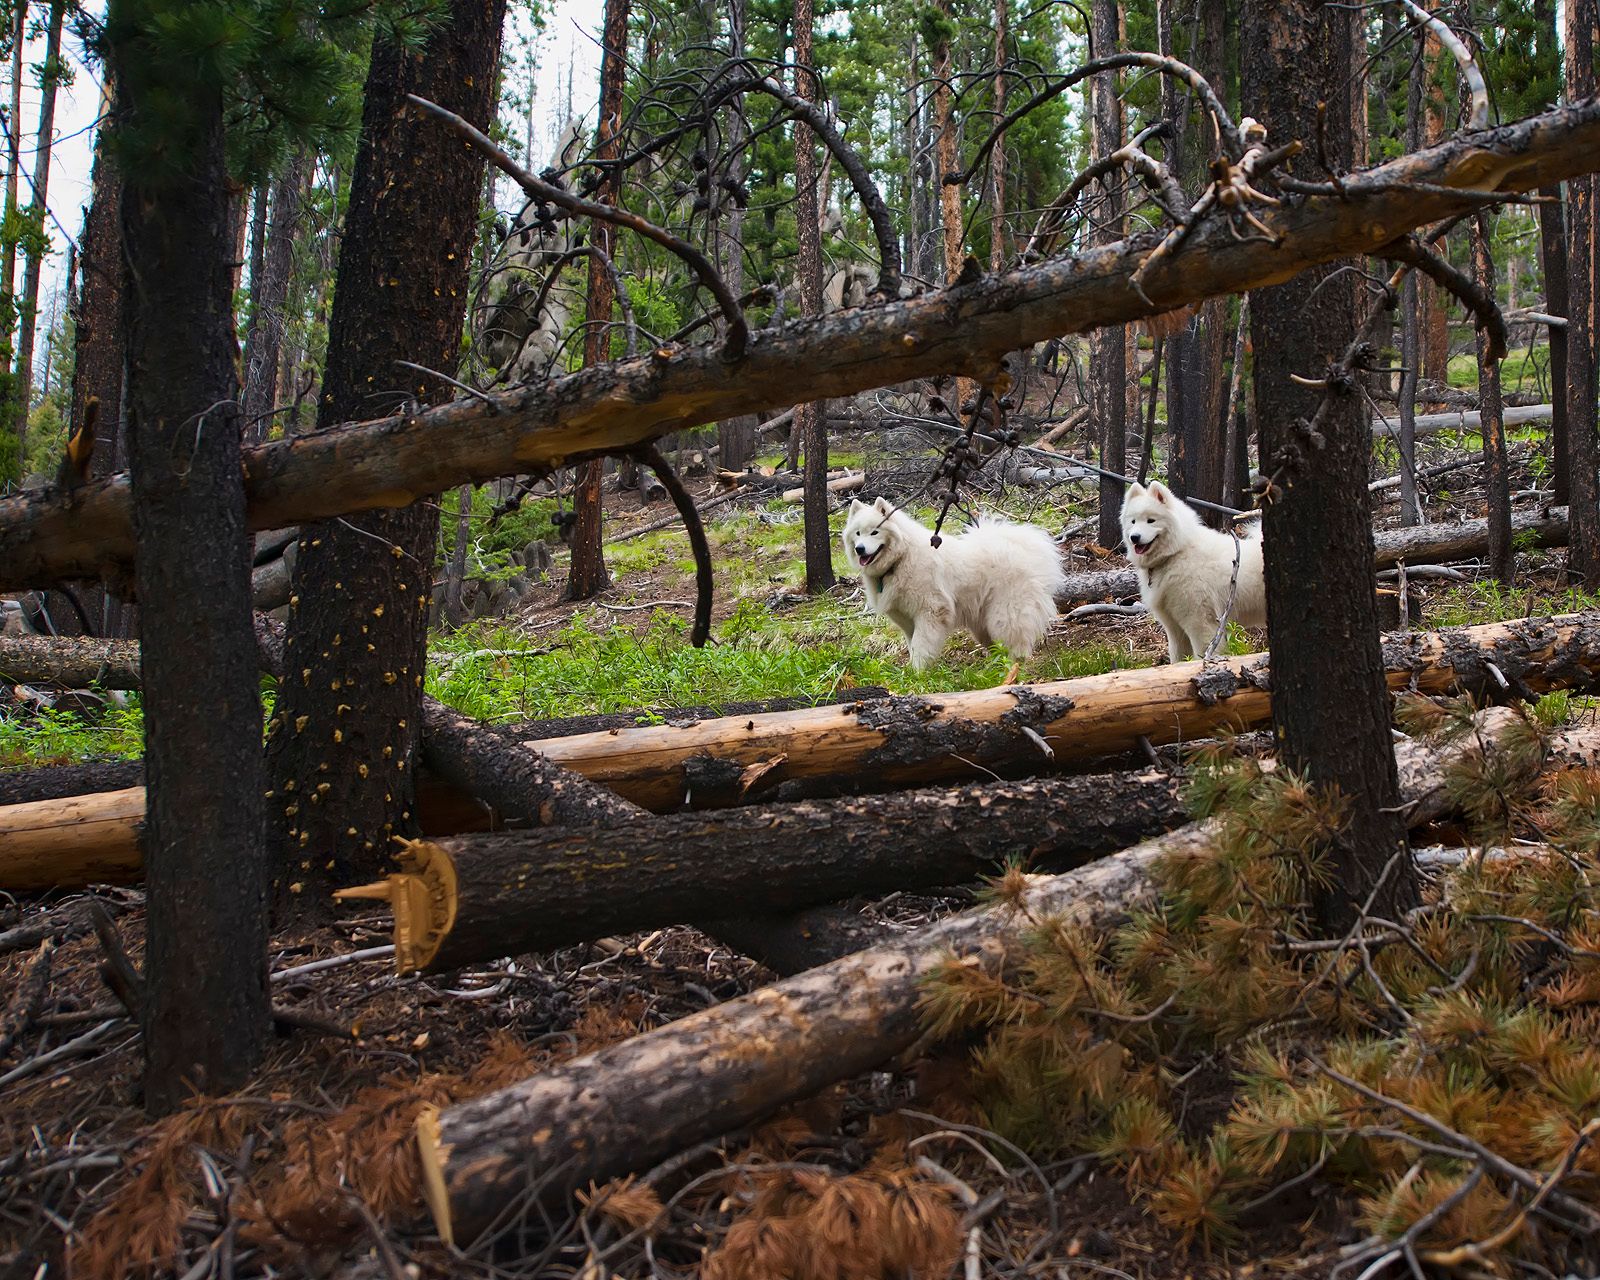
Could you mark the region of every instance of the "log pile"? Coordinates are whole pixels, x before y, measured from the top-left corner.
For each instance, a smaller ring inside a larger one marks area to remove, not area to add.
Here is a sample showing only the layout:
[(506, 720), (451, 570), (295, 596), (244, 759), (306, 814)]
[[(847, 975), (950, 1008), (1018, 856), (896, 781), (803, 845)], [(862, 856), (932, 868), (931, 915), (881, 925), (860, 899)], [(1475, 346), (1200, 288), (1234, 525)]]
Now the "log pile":
[[(1035, 917), (1059, 915), (1088, 926), (1103, 926), (1149, 897), (1154, 864), (1168, 856), (1201, 851), (1209, 837), (1209, 824), (1197, 822), (1075, 871), (1036, 879), (1026, 893), (1024, 914), (999, 905), (972, 910), (567, 1063), (488, 1095), (419, 1117), (417, 1135), (428, 1200), (442, 1238), (462, 1244), (476, 1237), (520, 1195), (559, 1200), (580, 1187), (651, 1166), (680, 1150), (755, 1122), (781, 1106), (886, 1062), (917, 1044), (922, 1031), (917, 1009), (923, 981), (950, 958), (997, 972), (1005, 966)], [(1414, 828), (1448, 812), (1447, 770), (1481, 751), (1496, 752), (1517, 728), (1517, 713), (1495, 707), (1479, 715), (1476, 734), (1457, 735), (1445, 744), (1400, 743), (1397, 755), (1409, 822)], [(1588, 729), (1563, 748), (1569, 753), (1593, 754), (1596, 732)], [(1505, 768), (1512, 775), (1515, 753), (1507, 752)]]
[[(1260, 726), (1270, 718), (1270, 674), (1266, 654), (1256, 654), (932, 697), (891, 696), (870, 701), (542, 738), (509, 738), (502, 729), (486, 734), (478, 769), (459, 776), (480, 787), (498, 756), (528, 761), (531, 772), (507, 779), (511, 797), (539, 771), (552, 795), (564, 790), (577, 815), (609, 793), (654, 812), (727, 807), (795, 796), (878, 791), (992, 775), (1036, 773), (1128, 752), (1142, 743), (1185, 742)], [(1530, 696), (1555, 688), (1589, 691), (1600, 686), (1600, 614), (1582, 614), (1386, 636), (1382, 651), (1390, 688)], [(42, 844), (40, 814), (0, 807), (0, 889), (38, 888), (35, 876), (52, 865)], [(82, 840), (83, 874), (102, 864), (125, 875), (134, 853), (143, 797), (137, 790), (122, 794), (117, 820), (94, 825), (95, 844)], [(579, 790), (561, 771), (579, 774), (599, 787)]]

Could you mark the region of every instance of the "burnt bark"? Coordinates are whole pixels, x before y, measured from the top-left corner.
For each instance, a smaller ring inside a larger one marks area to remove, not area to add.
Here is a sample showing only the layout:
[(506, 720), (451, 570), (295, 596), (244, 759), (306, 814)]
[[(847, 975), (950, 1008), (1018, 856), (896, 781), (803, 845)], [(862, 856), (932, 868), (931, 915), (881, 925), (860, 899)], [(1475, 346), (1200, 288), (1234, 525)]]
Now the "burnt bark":
[[(437, 504), (424, 500), (408, 507), (305, 527), (300, 538), (286, 642), (286, 674), (269, 732), (268, 763), (277, 906), (316, 915), (331, 910), (331, 888), (379, 873), (397, 836), (415, 834), (415, 777), (433, 560), (438, 527)], [(437, 380), (397, 366), (399, 359), (449, 372), (457, 363), (481, 183), (481, 161), (405, 99), (414, 93), (486, 125), (506, 0), (454, 0), (419, 52), (384, 36), (374, 43), (347, 221), (344, 231), (317, 422), (324, 426), (356, 414), (449, 398)]]
[[(409, 919), (396, 913), (397, 966), (400, 971), (446, 969), (729, 912), (790, 912), (849, 896), (961, 883), (1001, 870), (1007, 858), (1023, 858), (1034, 869), (1061, 870), (1179, 825), (1186, 819), (1178, 776), (1147, 772), (972, 786), (664, 817), (649, 815), (601, 828), (563, 828), (436, 840), (408, 847), (401, 872), (383, 885), (384, 896), (430, 904)], [(379, 897), (376, 885), (360, 896)]]
[(299, 236), (305, 187), (310, 175), (312, 157), (304, 150), (295, 150), (282, 173), (271, 184), (270, 221), (266, 231), (260, 273), (251, 272), (252, 321), (244, 351), (244, 409), (246, 428), (252, 439), (265, 439), (272, 426), (271, 412), (276, 406), (279, 367), (286, 322), (286, 307), (295, 244)]
[[(571, 531), (569, 572), (563, 598), (571, 601), (590, 599), (611, 585), (602, 554), (602, 463), (598, 460), (583, 464), (578, 470), (573, 499), (575, 520)], [(606, 0), (596, 154), (599, 159), (613, 158), (617, 153), (626, 69), (627, 29), (629, 0)], [(614, 295), (611, 276), (600, 256), (590, 255), (585, 321), (584, 363), (587, 368), (610, 361), (610, 326)], [(615, 247), (615, 226), (596, 220), (591, 223), (590, 238), (610, 258)], [(613, 183), (605, 182), (594, 195), (601, 203), (616, 204), (617, 194)]]
[[(1083, 258), (1055, 259), (896, 304), (794, 322), (729, 366), (717, 346), (683, 349), (506, 391), (342, 427), (246, 451), (251, 528), (272, 528), (389, 506), (476, 479), (534, 471), (636, 446), (671, 432), (790, 399), (797, 384), (829, 397), (942, 373), (992, 374), (998, 358), (1035, 342), (1170, 311), (1193, 301), (1280, 281), (1296, 270), (1383, 247), (1404, 230), (1473, 210), (1477, 202), (1448, 188), (1487, 183), (1502, 191), (1530, 191), (1600, 164), (1600, 103), (1587, 103), (1482, 132), (1344, 179), (1348, 199), (1315, 197), (1264, 213), (1283, 238), (1276, 247), (1257, 237), (1238, 240), (1221, 220), (1195, 233), (1181, 253), (1143, 279), (1145, 298), (1128, 282), (1157, 242), (1147, 235)], [(132, 555), (126, 480), (115, 478), (78, 489), (70, 500), (37, 492), (0, 500), (0, 585), (12, 587), (112, 571)]]
[[(716, 232), (721, 270), (734, 297), (742, 297), (745, 291), (744, 234), (745, 207), (742, 198), (729, 197)], [(743, 471), (754, 456), (757, 444), (755, 430), (760, 420), (755, 414), (741, 414), (718, 422), (717, 433), (721, 467), (730, 471)], [(749, 159), (746, 149), (749, 139), (748, 124), (741, 110), (728, 113), (726, 129), (729, 154), (728, 179), (735, 187), (744, 188), (748, 178)], [(735, 61), (745, 58), (746, 0), (729, 0), (726, 6), (729, 32), (729, 58)]]
[[(1098, 929), (1155, 900), (1155, 870), (1163, 859), (1199, 855), (1212, 839), (1207, 823), (1186, 826), (1075, 871), (1040, 879), (1027, 889), (1020, 912), (1003, 905), (980, 907), (566, 1063), (485, 1096), (418, 1117), (418, 1139), (435, 1224), (444, 1240), (464, 1245), (482, 1233), (517, 1196), (532, 1195), (558, 1206), (578, 1187), (649, 1167), (687, 1147), (754, 1122), (787, 1103), (864, 1072), (914, 1047), (926, 1032), (918, 1007), (927, 978), (952, 959), (998, 976), (1020, 956), (1025, 938), (1042, 917)], [(1482, 716), (1478, 729), (1437, 747), (1402, 742), (1408, 820), (1424, 822), (1448, 811), (1446, 771), (1481, 750), (1494, 750), (1518, 717), (1497, 709)]]
[[(1509, 474), (1503, 418), (1499, 360), (1491, 353), (1492, 341), (1485, 329), (1479, 328), (1476, 334), (1482, 443), (1487, 510), (1488, 553), (1491, 572), (1504, 584), (1512, 583), (1513, 559)], [(1470, 233), (1475, 285), (1491, 300), (1495, 297), (1495, 267), (1491, 253), (1489, 213), (1480, 210), (1473, 221)]]
[[(1596, 354), (1597, 321), (1596, 294), (1600, 287), (1595, 267), (1596, 233), (1595, 179), (1592, 174), (1573, 178), (1568, 184), (1567, 227), (1569, 237), (1566, 413), (1567, 429), (1567, 467), (1571, 521), (1568, 560), (1569, 574), (1589, 591), (1600, 587), (1600, 479), (1596, 479), (1600, 456), (1596, 443)], [(1569, 102), (1592, 100), (1596, 90), (1594, 51), (1597, 0), (1571, 0), (1566, 6), (1566, 91)]]
[[(1398, 793), (1370, 567), (1373, 555), (1368, 477), (1371, 429), (1362, 397), (1352, 389), (1332, 396), (1319, 433), (1308, 426), (1319, 407), (1320, 393), (1295, 383), (1291, 375), (1322, 377), (1341, 359), (1356, 333), (1355, 276), (1337, 268), (1309, 272), (1251, 296), (1257, 417), (1268, 476), (1276, 475), (1280, 497), (1265, 510), (1264, 531), (1270, 648), (1274, 658), (1273, 724), (1286, 763), (1318, 786), (1345, 796), (1349, 816), (1331, 850), (1332, 880), (1315, 905), (1323, 929), (1342, 933), (1371, 895), (1380, 914), (1402, 912), (1415, 903), (1418, 891), (1396, 807)], [(1347, 171), (1353, 158), (1351, 10), (1324, 0), (1247, 3), (1241, 33), (1243, 96), (1278, 131), (1276, 140), (1317, 137), (1319, 103), (1325, 103), (1328, 163)], [(1303, 155), (1302, 174), (1315, 178), (1316, 161)]]
[[(193, 1090), (223, 1093), (243, 1082), (263, 1055), (270, 1029), (266, 969), (266, 868), (263, 853), (259, 692), (250, 595), (251, 543), (246, 529), (234, 341), (222, 92), (202, 79), (187, 90), (190, 114), (170, 144), (182, 168), (135, 167), (126, 178), (121, 211), (128, 266), (128, 436), (133, 491), (149, 806), (144, 831), (147, 896), (146, 996), (142, 1007), (145, 1105), (153, 1114), (172, 1110)], [(166, 68), (151, 64), (141, 48), (146, 12), (114, 3), (107, 22), (110, 59), (118, 87), (119, 120), (138, 126)]]
[[(1090, 335), (1089, 397), (1093, 419), (1099, 426), (1100, 466), (1110, 471), (1127, 474), (1126, 455), (1128, 382), (1127, 335), (1123, 325), (1106, 325)], [(1089, 88), (1091, 120), (1091, 153), (1097, 158), (1107, 156), (1123, 144), (1123, 124), (1117, 77), (1109, 73), (1094, 77)], [(1088, 239), (1091, 247), (1117, 242), (1125, 232), (1121, 196), (1108, 180)], [(1123, 482), (1103, 476), (1100, 481), (1098, 539), (1102, 546), (1115, 547), (1121, 543), (1120, 517)], [(1093, 0), (1091, 8), (1092, 47), (1096, 56), (1104, 56), (1119, 47), (1118, 0)]]
[[(1568, 268), (1565, 221), (1560, 186), (1548, 186), (1538, 192), (1544, 199), (1537, 208), (1540, 233), (1540, 264), (1544, 290), (1544, 307), (1547, 312), (1564, 317), (1568, 315)], [(1552, 408), (1550, 435), (1552, 445), (1554, 502), (1564, 505), (1570, 501), (1566, 404), (1568, 329), (1551, 325), (1547, 330)], [(1561, 58), (1553, 0), (1534, 0), (1537, 57), (1548, 66), (1558, 66)]]
[[(832, 542), (828, 527), (828, 442), (826, 401), (804, 403), (796, 409), (794, 430), (799, 436), (804, 455), (803, 513), (806, 589), (814, 595), (833, 587)], [(816, 144), (812, 130), (797, 119), (793, 127), (799, 281), (804, 315), (817, 316), (822, 312), (823, 288)], [(796, 0), (794, 23), (796, 91), (809, 103), (819, 102), (819, 86), (811, 70), (814, 18), (812, 0)]]

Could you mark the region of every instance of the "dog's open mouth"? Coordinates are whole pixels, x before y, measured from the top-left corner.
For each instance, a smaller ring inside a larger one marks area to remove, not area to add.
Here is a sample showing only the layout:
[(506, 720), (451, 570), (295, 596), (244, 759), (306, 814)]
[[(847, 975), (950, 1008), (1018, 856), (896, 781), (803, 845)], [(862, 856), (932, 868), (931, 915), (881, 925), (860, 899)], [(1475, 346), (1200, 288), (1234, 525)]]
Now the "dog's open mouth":
[(881, 554), (882, 548), (878, 550), (868, 553), (858, 553), (858, 560), (862, 567), (867, 567)]

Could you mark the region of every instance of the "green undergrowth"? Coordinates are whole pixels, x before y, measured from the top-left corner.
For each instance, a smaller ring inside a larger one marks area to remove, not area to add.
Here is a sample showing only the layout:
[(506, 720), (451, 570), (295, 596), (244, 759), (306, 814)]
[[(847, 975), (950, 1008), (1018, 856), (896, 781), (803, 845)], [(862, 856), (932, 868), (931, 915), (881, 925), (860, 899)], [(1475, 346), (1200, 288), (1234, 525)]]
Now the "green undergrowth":
[[(742, 600), (732, 616), (713, 628), (713, 643), (699, 650), (689, 645), (687, 611), (657, 610), (645, 626), (607, 624), (603, 607), (581, 612), (564, 627), (530, 635), (504, 627), (470, 627), (440, 640), (433, 649), (427, 688), (444, 702), (478, 718), (554, 717), (686, 706), (720, 707), (731, 703), (786, 698), (822, 699), (862, 686), (884, 687), (899, 693), (930, 693), (991, 687), (1004, 681), (1011, 660), (999, 649), (981, 650), (972, 641), (953, 641), (943, 661), (917, 673), (906, 666), (900, 633), (881, 620), (861, 616), (858, 605), (835, 595), (774, 612), (758, 599)], [(1044, 652), (1023, 665), (1021, 678), (1030, 681), (1065, 679), (1144, 664), (1146, 660), (1109, 643)]]
[[(1307, 1205), (1331, 1192), (1366, 1236), (1346, 1274), (1406, 1274), (1408, 1248), (1420, 1275), (1594, 1274), (1600, 1190), (1600, 771), (1565, 769), (1531, 793), (1512, 781), (1545, 750), (1539, 720), (1524, 720), (1486, 763), (1478, 752), (1447, 772), (1446, 785), (1479, 850), (1521, 838), (1539, 842), (1508, 857), (1474, 856), (1425, 885), (1421, 905), (1324, 941), (1311, 902), (1336, 876), (1326, 851), (1343, 823), (1344, 804), (1283, 771), (1215, 750), (1197, 758), (1189, 801), (1196, 814), (1214, 817), (1212, 838), (1156, 865), (1154, 898), (1122, 922), (1101, 929), (1029, 912), (1027, 878), (1011, 870), (991, 890), (998, 903), (1027, 917), (1028, 939), (1021, 966), (1006, 976), (951, 960), (926, 987), (923, 1013), (934, 1030), (979, 1033), (970, 1072), (984, 1124), (1041, 1159), (1099, 1156), (1169, 1230), (1208, 1249), (1227, 1245), (1255, 1225), (1308, 1217)], [(1439, 741), (1472, 733), (1471, 706), (1410, 700), (1401, 719)]]
[(1558, 614), (1589, 611), (1600, 608), (1600, 595), (1570, 587), (1558, 592), (1539, 593), (1527, 588), (1507, 587), (1492, 578), (1465, 584), (1453, 585), (1438, 593), (1428, 606), (1429, 626), (1479, 625), (1528, 617), (1546, 617)]
[(0, 769), (26, 768), (140, 757), (143, 751), (143, 717), (137, 696), (130, 697), (126, 706), (111, 706), (93, 719), (66, 710), (44, 709), (0, 717)]

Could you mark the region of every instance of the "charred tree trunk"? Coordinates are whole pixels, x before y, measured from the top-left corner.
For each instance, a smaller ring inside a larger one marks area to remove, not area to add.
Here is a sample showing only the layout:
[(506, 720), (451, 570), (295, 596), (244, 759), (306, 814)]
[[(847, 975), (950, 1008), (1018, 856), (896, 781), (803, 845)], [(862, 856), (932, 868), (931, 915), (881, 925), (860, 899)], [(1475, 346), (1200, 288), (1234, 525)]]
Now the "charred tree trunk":
[[(570, 601), (589, 600), (611, 584), (603, 559), (602, 461), (596, 460), (579, 466), (573, 497), (575, 518), (570, 539), (571, 559), (563, 598)], [(608, 159), (617, 155), (617, 131), (620, 126), (625, 82), (629, 0), (606, 0), (596, 158)], [(614, 295), (610, 274), (601, 258), (590, 254), (584, 353), (586, 368), (610, 360), (610, 325)], [(596, 221), (591, 225), (590, 238), (610, 258), (615, 246), (615, 227)], [(596, 194), (601, 202), (615, 204), (618, 195), (614, 183), (605, 182)]]
[[(1491, 354), (1491, 340), (1486, 331), (1479, 327), (1476, 338), (1479, 381), (1480, 414), (1486, 495), (1490, 569), (1498, 580), (1509, 586), (1513, 577), (1512, 520), (1508, 466), (1503, 418), (1499, 360)], [(1490, 214), (1481, 210), (1472, 221), (1471, 242), (1475, 285), (1491, 300), (1496, 295), (1495, 269), (1490, 246)]]
[[(796, 409), (794, 431), (799, 434), (804, 452), (804, 532), (807, 593), (818, 594), (833, 587), (832, 542), (828, 527), (828, 450), (826, 401), (811, 401)], [(809, 316), (822, 314), (822, 268), (816, 156), (812, 130), (797, 120), (794, 125), (794, 162), (799, 275), (803, 310)], [(818, 85), (810, 70), (814, 24), (812, 0), (795, 0), (795, 30), (796, 92), (813, 104), (820, 100)]]
[[(1569, 311), (1567, 243), (1560, 186), (1549, 186), (1538, 191), (1544, 199), (1537, 209), (1540, 232), (1540, 259), (1545, 311), (1567, 318)], [(1570, 502), (1567, 409), (1567, 366), (1568, 328), (1550, 325), (1547, 330), (1552, 408), (1550, 435), (1553, 464), (1553, 500), (1560, 506)], [(1544, 65), (1558, 69), (1561, 61), (1553, 0), (1534, 0), (1537, 56)]]
[[(1111, 471), (1126, 475), (1127, 402), (1129, 371), (1125, 326), (1113, 325), (1095, 330), (1090, 337), (1089, 394), (1093, 418), (1100, 430), (1100, 466)], [(1108, 73), (1094, 77), (1089, 89), (1091, 120), (1091, 151), (1096, 158), (1104, 157), (1122, 145), (1122, 113), (1116, 78)], [(1123, 484), (1109, 477), (1100, 478), (1098, 539), (1102, 546), (1115, 548), (1121, 541), (1120, 517)], [(1091, 11), (1093, 47), (1099, 57), (1119, 47), (1118, 0), (1093, 0)], [(1114, 243), (1123, 237), (1123, 218), (1120, 196), (1108, 182), (1089, 241), (1091, 245)]]
[[(286, 648), (288, 670), (269, 732), (268, 756), (279, 907), (327, 912), (331, 888), (379, 873), (397, 836), (415, 834), (415, 770), (438, 513), (432, 501), (306, 528), (300, 538)], [(414, 92), (486, 126), (506, 0), (455, 0), (418, 53), (385, 36), (374, 43), (319, 406), (319, 426), (364, 412), (392, 410), (399, 402), (449, 399), (451, 388), (396, 365), (398, 359), (450, 372), (458, 358), (481, 181), (480, 160), (405, 98)]]
[(260, 276), (252, 274), (252, 320), (244, 351), (244, 409), (247, 431), (254, 440), (267, 437), (272, 425), (271, 414), (276, 405), (279, 366), (286, 321), (286, 308), (295, 244), (300, 232), (302, 204), (313, 158), (304, 150), (295, 151), (281, 175), (272, 182), (270, 224), (264, 244), (265, 251)]
[[(1600, 481), (1597, 477), (1596, 417), (1597, 413), (1595, 341), (1597, 337), (1596, 291), (1600, 286), (1595, 267), (1596, 235), (1595, 177), (1588, 174), (1568, 182), (1567, 230), (1569, 235), (1566, 417), (1568, 434), (1567, 461), (1570, 523), (1568, 571), (1586, 590), (1600, 589)], [(1591, 100), (1596, 91), (1594, 54), (1597, 0), (1570, 0), (1566, 5), (1566, 90), (1569, 101)]]
[[(994, 142), (990, 160), (990, 194), (991, 216), (990, 271), (999, 273), (1005, 261), (1004, 244), (1006, 224), (1006, 138), (1003, 132)], [(1006, 77), (1008, 28), (1008, 0), (995, 0), (994, 18), (995, 28), (993, 94), (995, 119), (1004, 118), (1006, 111), (1007, 89)]]
[(787, 912), (851, 896), (962, 883), (998, 871), (1009, 857), (1025, 857), (1033, 868), (1065, 869), (1181, 824), (1186, 816), (1179, 777), (1148, 772), (970, 786), (667, 817), (648, 816), (602, 828), (564, 828), (414, 842), (405, 850), (401, 872), (341, 896), (388, 901), (394, 909), (397, 971), (448, 970), (510, 954), (547, 950), (604, 936), (696, 920), (736, 905), (740, 911)]
[[(179, 1106), (191, 1089), (220, 1094), (240, 1085), (263, 1055), (268, 1035), (266, 871), (262, 842), (262, 778), (257, 656), (251, 619), (250, 540), (246, 529), (233, 323), (222, 91), (201, 81), (187, 89), (190, 114), (169, 144), (183, 170), (159, 175), (135, 165), (125, 181), (121, 220), (129, 273), (128, 433), (133, 490), (149, 804), (144, 834), (147, 896), (146, 990), (142, 1012), (146, 1109), (159, 1114)], [(144, 14), (114, 4), (108, 17), (110, 60), (118, 88), (118, 126), (136, 129), (177, 68), (146, 53)]]
[[(74, 430), (88, 419), (90, 401), (96, 402), (93, 450), (90, 460), (90, 476), (105, 477), (127, 465), (122, 429), (126, 342), (125, 279), (120, 211), (123, 185), (121, 170), (106, 154), (104, 133), (97, 137), (92, 178), (92, 195), (79, 246), (79, 286), (74, 313), (74, 364), (71, 418)], [(131, 607), (105, 589), (98, 589), (98, 632), (105, 637), (131, 636), (134, 620)], [(113, 108), (109, 72), (103, 84), (101, 103), (103, 116)]]
[[(733, 295), (740, 298), (744, 293), (744, 223), (746, 211), (744, 197), (722, 192), (728, 206), (718, 230), (721, 270)], [(743, 414), (719, 422), (717, 432), (721, 466), (728, 471), (741, 472), (749, 465), (757, 446), (755, 431), (759, 420), (754, 414)], [(728, 179), (742, 191), (748, 179), (749, 159), (745, 149), (749, 143), (748, 125), (741, 111), (729, 112), (727, 131), (730, 158)], [(729, 27), (729, 57), (737, 62), (745, 57), (746, 0), (730, 0), (726, 7)]]
[[(23, 51), (26, 43), (28, 0), (15, 0), (10, 32), (10, 108), (8, 118), (14, 124), (8, 129), (6, 189), (4, 219), (7, 227), (15, 227), (20, 210), (19, 189), (21, 172)], [(16, 264), (19, 241), (14, 233), (3, 237), (3, 263), (0, 267), (0, 380), (4, 393), (0, 395), (0, 408), (11, 411), (16, 388), (11, 372), (15, 350)], [(11, 461), (15, 474), (7, 477), (0, 471), (0, 479), (21, 480), (23, 464), (23, 441), (13, 436), (15, 453)], [(14, 423), (14, 413), (7, 412), (7, 425)]]
[[(1401, 379), (1398, 391), (1398, 433), (1401, 521), (1403, 526), (1415, 526), (1423, 521), (1416, 481), (1416, 392), (1422, 360), (1422, 289), (1428, 282), (1418, 279), (1418, 272), (1408, 272), (1402, 284), (1401, 306)], [(1407, 150), (1414, 150), (1421, 142), (1425, 63), (1423, 36), (1418, 34), (1419, 46), (1409, 68), (1405, 135)]]
[[(1305, 273), (1291, 282), (1252, 294), (1257, 412), (1269, 477), (1277, 472), (1282, 497), (1266, 509), (1264, 533), (1270, 645), (1274, 658), (1273, 724), (1286, 762), (1318, 785), (1346, 796), (1350, 814), (1333, 851), (1332, 886), (1316, 905), (1324, 929), (1342, 933), (1372, 894), (1381, 914), (1402, 912), (1416, 902), (1417, 886), (1397, 812), (1397, 785), (1370, 567), (1373, 555), (1368, 479), (1371, 429), (1361, 396), (1351, 393), (1336, 398), (1319, 437), (1304, 427), (1318, 410), (1318, 393), (1294, 383), (1291, 375), (1319, 377), (1343, 356), (1356, 333), (1354, 277), (1336, 269)], [(1351, 10), (1326, 0), (1247, 3), (1242, 34), (1244, 95), (1278, 131), (1275, 141), (1318, 137), (1319, 102), (1325, 102), (1328, 163), (1348, 170), (1353, 152), (1349, 98), (1352, 81)], [(1298, 335), (1294, 345), (1281, 341), (1289, 331)]]
[[(48, 187), (54, 143), (53, 132), (57, 90), (61, 77), (61, 42), (66, 0), (52, 0), (49, 14), (45, 59), (41, 79), (41, 101), (36, 138), (35, 163), (32, 185), (33, 198), (28, 217), (42, 228), (47, 214)], [(26, 255), (22, 295), (19, 302), (16, 377), (15, 427), (19, 450), (24, 452), (33, 387), (33, 370), (43, 250), (30, 248)]]

